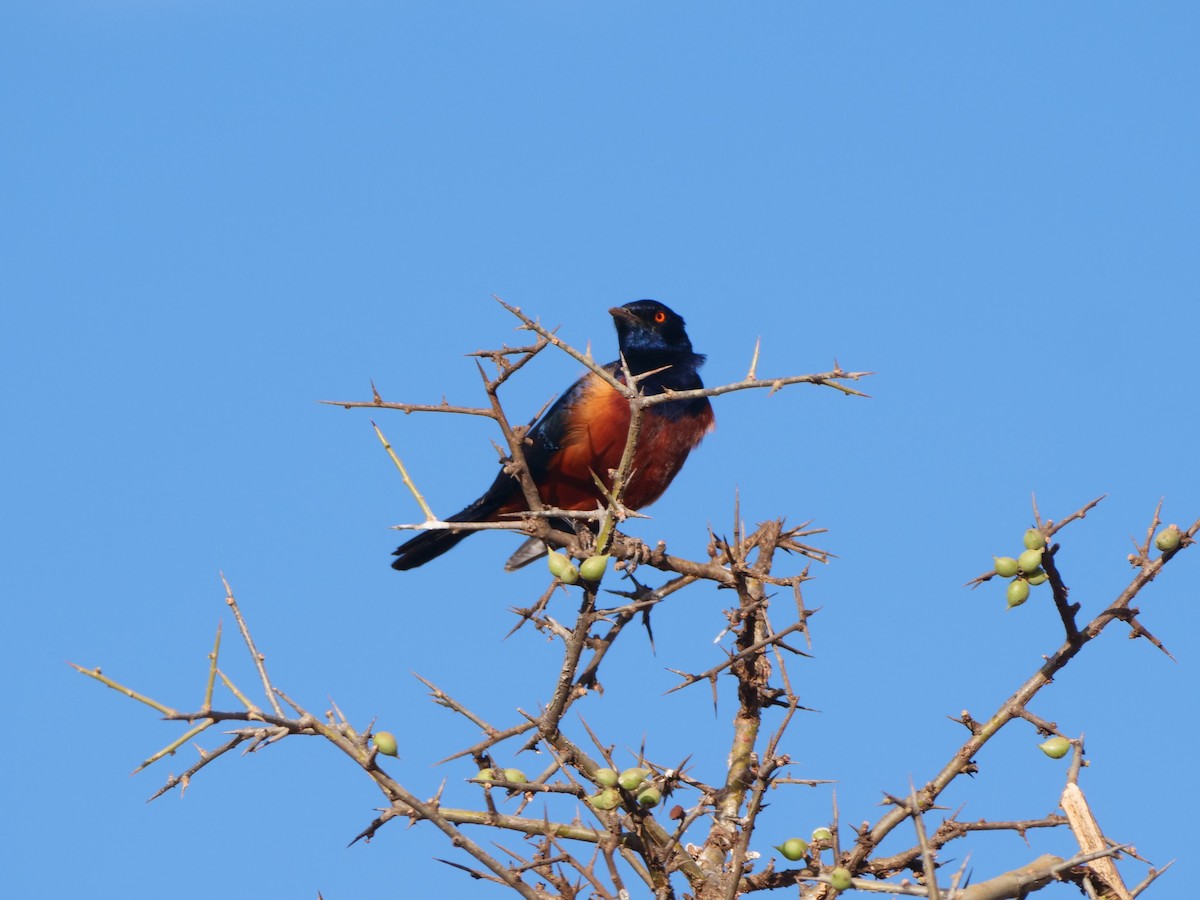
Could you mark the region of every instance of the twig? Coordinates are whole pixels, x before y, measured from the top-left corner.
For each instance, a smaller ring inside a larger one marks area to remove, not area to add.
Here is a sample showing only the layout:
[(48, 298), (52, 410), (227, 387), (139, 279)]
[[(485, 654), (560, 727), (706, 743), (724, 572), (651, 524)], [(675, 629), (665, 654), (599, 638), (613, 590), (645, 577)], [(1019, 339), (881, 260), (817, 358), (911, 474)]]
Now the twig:
[(260, 677), (269, 702), (276, 715), (282, 717), (282, 711), (275, 696), (265, 665), (265, 657), (257, 650), (229, 584), (222, 573), (220, 577), (226, 591), (226, 602), (232, 611)]
[(426, 501), (423, 495), (416, 486), (403, 463), (377, 424), (371, 419), (371, 424), (378, 438), (401, 475), (403, 481), (416, 500), (427, 520), (430, 521), (436, 518)]

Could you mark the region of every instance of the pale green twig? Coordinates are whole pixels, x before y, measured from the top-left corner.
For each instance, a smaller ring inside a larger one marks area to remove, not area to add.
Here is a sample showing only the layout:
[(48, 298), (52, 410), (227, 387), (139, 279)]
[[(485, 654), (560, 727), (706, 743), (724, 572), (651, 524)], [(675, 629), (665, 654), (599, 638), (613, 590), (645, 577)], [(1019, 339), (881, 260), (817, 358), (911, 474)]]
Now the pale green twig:
[(401, 460), (374, 420), (370, 420), (376, 434), (401, 475), (404, 482), (422, 509), (427, 521), (435, 520), (436, 518), (423, 496), (414, 483)]
[(261, 709), (255, 704), (241, 691), (232, 682), (222, 671), (218, 670), (218, 673), (223, 683), (246, 708), (249, 714), (249, 718), (256, 719), (264, 721)]
[(142, 762), (131, 774), (136, 774), (167, 755), (173, 755), (176, 750), (186, 742), (214, 724), (214, 719), (207, 719), (191, 729), (159, 751)]
[(209, 657), (210, 663), (203, 705), (203, 710), (208, 710), (212, 708), (212, 701), (214, 685), (217, 671), (217, 665), (222, 633), (222, 623), (218, 621), (218, 626), (215, 637), (213, 649)]
[(178, 715), (177, 711), (129, 688), (103, 675), (99, 668), (87, 669), (75, 663), (69, 662), (67, 663), (79, 672), (100, 682), (113, 689), (149, 706), (166, 715)]

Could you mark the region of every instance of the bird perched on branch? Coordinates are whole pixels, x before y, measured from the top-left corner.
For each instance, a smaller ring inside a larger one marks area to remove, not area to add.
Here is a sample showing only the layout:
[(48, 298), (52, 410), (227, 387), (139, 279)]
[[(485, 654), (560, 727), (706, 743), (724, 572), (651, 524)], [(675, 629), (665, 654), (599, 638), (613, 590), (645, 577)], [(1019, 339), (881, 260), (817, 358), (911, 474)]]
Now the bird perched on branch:
[[(613, 472), (620, 464), (630, 425), (629, 401), (597, 374), (591, 371), (572, 385), (530, 429), (524, 450), (525, 462), (545, 505), (567, 510), (591, 511), (606, 502), (593, 477), (593, 472), (610, 489)], [(706, 356), (694, 353), (682, 318), (666, 306), (653, 300), (641, 300), (610, 309), (616, 326), (620, 354), (633, 376), (647, 375), (636, 384), (645, 395), (702, 388), (698, 370)], [(643, 411), (633, 463), (622, 501), (628, 508), (639, 509), (658, 499), (681, 469), (689, 453), (713, 426), (714, 414), (706, 396), (654, 404)], [(490, 522), (506, 520), (506, 515), (529, 509), (518, 479), (502, 471), (479, 499), (445, 521), (454, 522)], [(430, 529), (401, 545), (394, 553), (393, 569), (413, 569), (443, 554), (473, 532)], [(622, 382), (626, 381), (620, 360), (603, 367)]]

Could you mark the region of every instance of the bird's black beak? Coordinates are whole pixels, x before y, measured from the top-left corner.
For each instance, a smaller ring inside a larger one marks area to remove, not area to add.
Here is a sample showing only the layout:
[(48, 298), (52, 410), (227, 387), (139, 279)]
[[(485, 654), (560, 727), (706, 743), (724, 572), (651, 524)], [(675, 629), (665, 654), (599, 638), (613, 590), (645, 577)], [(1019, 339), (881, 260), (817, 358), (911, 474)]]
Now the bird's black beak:
[(633, 312), (623, 307), (614, 307), (609, 309), (609, 313), (616, 319), (624, 320), (632, 324), (638, 323), (639, 319)]

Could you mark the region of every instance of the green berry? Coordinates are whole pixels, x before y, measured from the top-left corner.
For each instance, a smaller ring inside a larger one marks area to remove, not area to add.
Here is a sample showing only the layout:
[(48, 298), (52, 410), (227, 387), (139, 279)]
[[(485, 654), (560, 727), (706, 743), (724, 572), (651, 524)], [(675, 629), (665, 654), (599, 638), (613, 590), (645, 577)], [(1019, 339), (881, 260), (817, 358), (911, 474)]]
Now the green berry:
[(1043, 533), (1039, 529), (1031, 528), (1025, 532), (1023, 540), (1026, 548), (1032, 550), (1038, 550), (1043, 549), (1046, 545), (1046, 539)]
[(1018, 562), (1015, 558), (1009, 557), (994, 557), (994, 570), (996, 574), (1002, 577), (1009, 578), (1015, 576), (1019, 570)]
[(1030, 587), (1028, 582), (1022, 579), (1018, 579), (1011, 582), (1007, 589), (1007, 604), (1009, 608), (1021, 605), (1027, 600), (1030, 592)]
[(811, 836), (812, 842), (832, 842), (833, 838), (833, 835), (830, 829), (826, 827), (819, 827), (814, 829)]
[(619, 773), (618, 782), (621, 787), (628, 791), (635, 791), (640, 787), (649, 773), (649, 770), (642, 768), (631, 768)]
[(616, 785), (619, 777), (617, 772), (610, 768), (599, 768), (593, 774), (593, 780), (599, 785), (603, 787), (612, 787)]
[(579, 568), (579, 572), (582, 578), (589, 582), (599, 582), (602, 578), (606, 570), (609, 559), (608, 555), (592, 556), (582, 562)]
[(513, 783), (526, 783), (528, 780), (524, 772), (515, 768), (507, 768), (503, 770), (503, 776), (504, 780)]
[(398, 756), (398, 747), (396, 738), (392, 733), (385, 731), (375, 733), (372, 739), (375, 747), (380, 754), (394, 757)]
[(637, 797), (639, 805), (645, 807), (652, 807), (657, 805), (662, 800), (662, 795), (658, 788), (651, 786), (640, 792)]
[(1027, 582), (1032, 586), (1040, 585), (1048, 580), (1048, 576), (1044, 570), (1040, 567), (1026, 575)]
[(1041, 549), (1029, 549), (1020, 554), (1017, 560), (1018, 566), (1021, 571), (1025, 573), (1030, 573), (1039, 568), (1041, 564), (1041, 560), (1043, 552)]
[(1037, 746), (1049, 757), (1055, 759), (1059, 759), (1065, 756), (1069, 752), (1071, 745), (1069, 740), (1060, 736), (1053, 736)]
[(587, 798), (589, 803), (594, 807), (601, 810), (612, 810), (621, 804), (621, 794), (613, 787), (608, 787), (597, 794)]
[(842, 866), (834, 869), (829, 873), (830, 885), (837, 890), (842, 891), (851, 888), (852, 884), (852, 877), (850, 871)]
[(792, 838), (787, 840), (777, 848), (784, 857), (791, 861), (797, 861), (804, 857), (808, 850), (808, 843), (802, 839), (796, 838)]
[(573, 584), (579, 579), (579, 572), (567, 557), (563, 554), (552, 550), (547, 556), (549, 571), (556, 577), (566, 584)]
[(1177, 549), (1181, 541), (1181, 535), (1180, 530), (1177, 525), (1173, 524), (1159, 532), (1155, 539), (1155, 545), (1160, 551), (1167, 552)]
[(475, 777), (478, 781), (491, 781), (496, 779), (496, 773), (494, 769), (490, 768), (482, 768)]

